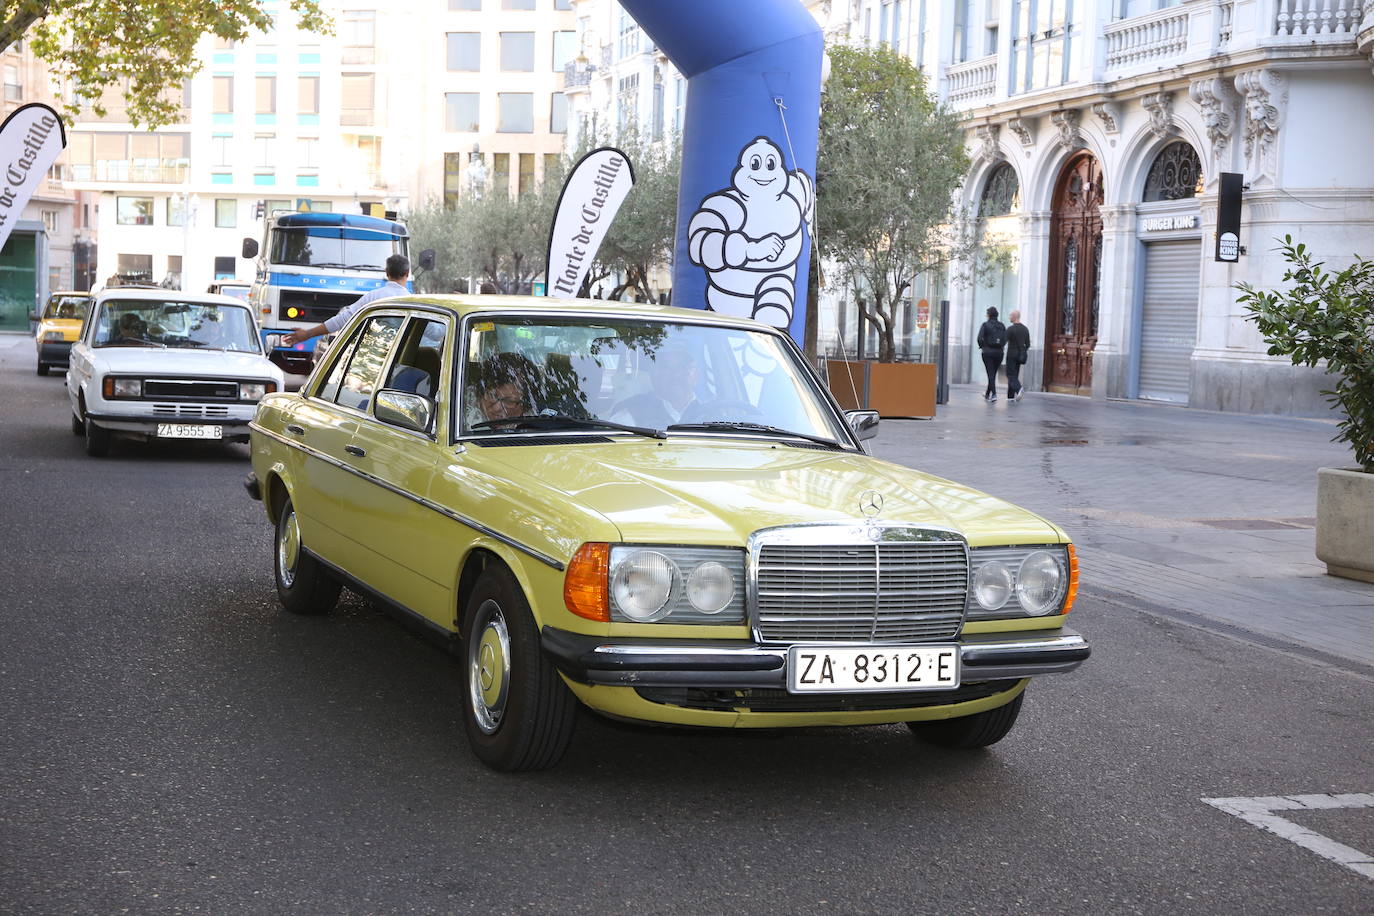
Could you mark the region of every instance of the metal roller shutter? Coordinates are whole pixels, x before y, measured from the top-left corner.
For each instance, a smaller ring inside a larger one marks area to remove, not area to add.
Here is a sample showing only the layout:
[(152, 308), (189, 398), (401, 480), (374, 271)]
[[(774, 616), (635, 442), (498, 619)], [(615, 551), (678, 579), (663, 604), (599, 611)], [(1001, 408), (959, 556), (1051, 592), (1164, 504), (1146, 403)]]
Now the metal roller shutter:
[(1146, 246), (1145, 272), (1140, 355), (1139, 398), (1187, 403), (1189, 398), (1191, 355), (1196, 343), (1197, 313), (1200, 279), (1201, 243), (1195, 239), (1178, 241), (1156, 242)]

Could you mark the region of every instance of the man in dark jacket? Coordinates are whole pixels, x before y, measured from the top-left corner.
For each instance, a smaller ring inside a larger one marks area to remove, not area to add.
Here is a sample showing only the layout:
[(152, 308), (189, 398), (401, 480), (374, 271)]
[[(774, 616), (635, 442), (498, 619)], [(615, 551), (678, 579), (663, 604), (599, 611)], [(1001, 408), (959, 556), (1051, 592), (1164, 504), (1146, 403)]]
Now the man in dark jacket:
[(1015, 310), (1010, 313), (1010, 324), (1007, 331), (1006, 368), (1008, 386), (1007, 395), (1010, 400), (1020, 400), (1025, 392), (1019, 377), (1021, 367), (1027, 362), (1030, 345), (1030, 337), (1028, 329), (1020, 322), (1020, 312)]
[(981, 325), (977, 337), (977, 342), (986, 370), (988, 380), (984, 399), (990, 402), (997, 400), (996, 385), (997, 372), (1002, 360), (1007, 338), (1006, 327), (998, 319), (998, 309), (990, 306), (987, 310), (987, 320)]

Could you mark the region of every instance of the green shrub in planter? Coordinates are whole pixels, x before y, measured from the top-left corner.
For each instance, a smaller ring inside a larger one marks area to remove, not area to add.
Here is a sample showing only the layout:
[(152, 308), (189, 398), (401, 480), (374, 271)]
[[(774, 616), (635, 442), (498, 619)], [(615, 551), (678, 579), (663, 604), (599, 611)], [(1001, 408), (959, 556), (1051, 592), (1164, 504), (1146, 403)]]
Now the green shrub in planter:
[(1321, 262), (1314, 263), (1305, 245), (1293, 243), (1291, 236), (1285, 236), (1279, 249), (1289, 265), (1283, 278), (1287, 291), (1262, 291), (1242, 282), (1238, 301), (1247, 310), (1247, 318), (1255, 322), (1269, 346), (1268, 354), (1289, 356), (1294, 364), (1314, 367), (1324, 359), (1328, 374), (1335, 378), (1335, 387), (1321, 392), (1345, 413), (1334, 441), (1345, 441), (1352, 447), (1356, 461), (1365, 472), (1374, 473), (1374, 261), (1361, 258), (1339, 273), (1326, 270)]

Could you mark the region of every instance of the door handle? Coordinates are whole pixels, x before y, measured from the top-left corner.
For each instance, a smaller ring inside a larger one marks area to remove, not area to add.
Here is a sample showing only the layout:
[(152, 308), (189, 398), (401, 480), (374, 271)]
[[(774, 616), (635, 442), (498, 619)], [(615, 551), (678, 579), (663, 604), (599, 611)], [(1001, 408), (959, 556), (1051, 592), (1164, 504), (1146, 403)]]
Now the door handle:
[(1067, 352), (1067, 350), (1063, 348), (1058, 348), (1060, 349), (1056, 349), (1056, 355), (1065, 355)]
[(299, 436), (303, 436), (305, 433), (305, 429), (299, 425), (293, 424), (287, 424), (285, 427), (286, 431)]
[(345, 452), (356, 457), (365, 457), (365, 449), (351, 444), (344, 447)]

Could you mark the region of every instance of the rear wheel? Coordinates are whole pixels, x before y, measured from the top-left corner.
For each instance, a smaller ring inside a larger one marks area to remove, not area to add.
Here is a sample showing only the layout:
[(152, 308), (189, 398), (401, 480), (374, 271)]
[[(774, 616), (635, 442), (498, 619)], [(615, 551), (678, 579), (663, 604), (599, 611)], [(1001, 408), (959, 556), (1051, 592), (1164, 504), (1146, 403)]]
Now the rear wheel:
[(49, 365), (41, 362), (37, 363), (37, 375), (42, 376), (48, 375)]
[(464, 720), (473, 753), (486, 765), (500, 771), (524, 771), (545, 769), (556, 764), (569, 746), (576, 722), (577, 702), (543, 652), (529, 606), (513, 573), (496, 563), (482, 573), (469, 597), (463, 618), (464, 654)]
[(303, 549), (298, 518), (288, 497), (278, 514), (274, 543), (274, 568), (279, 599), (286, 610), (296, 614), (319, 614), (327, 612), (336, 605), (342, 584), (330, 574), (319, 561)]
[(919, 739), (939, 746), (957, 749), (971, 749), (992, 745), (1007, 735), (1017, 720), (1024, 696), (1024, 691), (1011, 702), (999, 707), (968, 716), (931, 722), (909, 722), (908, 726)]

